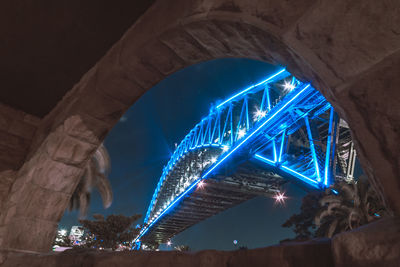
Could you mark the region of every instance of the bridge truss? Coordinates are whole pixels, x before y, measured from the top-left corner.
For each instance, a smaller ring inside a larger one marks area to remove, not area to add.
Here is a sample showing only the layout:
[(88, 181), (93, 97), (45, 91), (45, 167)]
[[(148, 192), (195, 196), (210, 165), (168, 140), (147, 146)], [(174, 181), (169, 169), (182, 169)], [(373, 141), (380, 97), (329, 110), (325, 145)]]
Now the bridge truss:
[(156, 245), (168, 241), (171, 237), (202, 220), (259, 195), (271, 196), (279, 192), (281, 186), (288, 181), (299, 181), (302, 185), (314, 190), (323, 190), (338, 179), (352, 180), (356, 155), (347, 124), (342, 120), (322, 95), (309, 84), (299, 81), (283, 68), (263, 81), (247, 88), (211, 108), (209, 115), (201, 120), (185, 137), (177, 147), (164, 169), (157, 185), (145, 217), (145, 223), (134, 243), (137, 248), (143, 243)]

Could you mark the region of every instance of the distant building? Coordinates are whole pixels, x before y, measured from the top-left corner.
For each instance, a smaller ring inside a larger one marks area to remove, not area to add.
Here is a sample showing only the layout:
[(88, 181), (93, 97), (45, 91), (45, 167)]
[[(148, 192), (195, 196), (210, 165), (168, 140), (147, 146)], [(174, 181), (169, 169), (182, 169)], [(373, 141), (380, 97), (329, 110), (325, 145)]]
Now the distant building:
[(69, 237), (71, 241), (72, 241), (74, 245), (77, 244), (79, 244), (82, 240), (82, 238), (84, 234), (84, 228), (81, 226), (72, 226), (71, 229)]

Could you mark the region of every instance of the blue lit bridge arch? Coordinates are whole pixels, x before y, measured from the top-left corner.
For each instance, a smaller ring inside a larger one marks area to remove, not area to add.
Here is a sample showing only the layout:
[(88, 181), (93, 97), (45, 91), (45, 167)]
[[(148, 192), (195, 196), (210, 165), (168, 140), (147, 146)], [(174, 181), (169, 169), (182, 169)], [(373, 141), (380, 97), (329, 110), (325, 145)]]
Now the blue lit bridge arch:
[(146, 214), (144, 226), (134, 242), (138, 247), (141, 243), (156, 244), (165, 243), (173, 236), (198, 222), (245, 201), (259, 195), (269, 196), (278, 192), (281, 186), (288, 181), (296, 180), (308, 187), (318, 190), (323, 190), (338, 179), (352, 179), (356, 156), (347, 123), (341, 120), (326, 99), (308, 83), (301, 82), (283, 68), (264, 80), (241, 91), (224, 101), (212, 107), (208, 116), (202, 119), (185, 137), (176, 148), (172, 156), (163, 170)]

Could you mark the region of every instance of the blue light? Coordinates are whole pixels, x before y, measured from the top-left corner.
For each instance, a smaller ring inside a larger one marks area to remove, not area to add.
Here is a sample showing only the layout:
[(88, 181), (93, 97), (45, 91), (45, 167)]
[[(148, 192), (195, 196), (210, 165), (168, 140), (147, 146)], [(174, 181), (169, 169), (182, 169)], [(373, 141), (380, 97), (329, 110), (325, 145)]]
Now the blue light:
[[(286, 162), (287, 158), (282, 154), (288, 152), (284, 148), (288, 143), (286, 139), (292, 133), (291, 124), (296, 127), (301, 118), (312, 114), (313, 118), (321, 109), (321, 105), (325, 105), (326, 101), (317, 91), (313, 90), (304, 91), (311, 86), (296, 81), (296, 87), (284, 97), (279, 99), (280, 103), (271, 107), (268, 81), (278, 80), (284, 76), (290, 75), (283, 69), (261, 82), (243, 90), (212, 109), (207, 117), (202, 119), (185, 137), (177, 147), (164, 169), (155, 191), (145, 218), (146, 225), (133, 242), (137, 243), (152, 227), (156, 228), (155, 224), (186, 196), (190, 193), (199, 182), (207, 178), (236, 151), (243, 146), (247, 149), (246, 143), (253, 144), (251, 140), (255, 140), (258, 146), (264, 136), (273, 143), (273, 155), (268, 155), (272, 160), (258, 154), (254, 154), (255, 158), (276, 168), (317, 188), (323, 187), (318, 166), (316, 178), (307, 171), (301, 170), (296, 167), (291, 168)], [(176, 166), (188, 152), (204, 147), (220, 147), (223, 151), (218, 151), (219, 159), (210, 162), (208, 169), (203, 169), (203, 174), (185, 189), (186, 182), (182, 189), (183, 191), (180, 195), (160, 193), (166, 199), (172, 202), (165, 206), (166, 202), (157, 201), (161, 190), (168, 179), (170, 172), (176, 170)], [(249, 109), (247, 101), (248, 94), (256, 94), (250, 98), (259, 97), (258, 91), (265, 89), (260, 110), (264, 109), (264, 102), (267, 106), (269, 114), (258, 120), (249, 122)], [(245, 101), (242, 107), (238, 123), (236, 118), (232, 119), (232, 111), (233, 101)], [(247, 131), (239, 140), (231, 140), (242, 125), (242, 118), (244, 111)], [(264, 149), (265, 144), (249, 152)], [(236, 130), (232, 126), (233, 119), (238, 126)], [(222, 133), (221, 128), (225, 119), (225, 122)], [(263, 84), (263, 88), (255, 88)], [(293, 114), (286, 118), (285, 114)], [(327, 183), (326, 177), (323, 182)], [(319, 163), (314, 159), (315, 164)], [(298, 110), (302, 112), (292, 112)], [(226, 115), (226, 119), (221, 117)], [(227, 130), (225, 138), (225, 130)]]
[(329, 123), (328, 136), (326, 150), (325, 168), (324, 175), (324, 185), (327, 186), (328, 184), (329, 170), (330, 164), (330, 160), (331, 154), (330, 152), (332, 139), (331, 141), (332, 129), (332, 128), (334, 113), (333, 107), (331, 107), (330, 114)]
[(286, 170), (290, 173), (294, 174), (296, 176), (300, 179), (317, 188), (319, 188), (318, 186), (318, 182), (312, 179), (307, 177), (304, 175), (297, 172), (293, 170), (288, 167), (282, 165), (281, 168)]
[(313, 186), (314, 187), (319, 188), (318, 185), (318, 183), (314, 180), (305, 176), (305, 175), (299, 173), (293, 170), (288, 167), (283, 165), (279, 166), (276, 166), (276, 162), (273, 161), (259, 154), (255, 154), (254, 157), (255, 158), (271, 165), (275, 167), (277, 167), (284, 171), (288, 172), (301, 180)]
[[(157, 185), (157, 187), (154, 193), (148, 209), (146, 213), (146, 216), (144, 221), (147, 222), (149, 218), (151, 211), (155, 201), (154, 201), (157, 196), (157, 192), (158, 193), (165, 178), (168, 174), (173, 168), (173, 164), (170, 163), (172, 163), (171, 160), (170, 160), (167, 165), (167, 166), (163, 171), (163, 173)], [(204, 145), (199, 145), (190, 149), (191, 150), (198, 149), (196, 148), (213, 147), (220, 147), (222, 148), (227, 147), (221, 144), (202, 144)], [(180, 158), (180, 157), (172, 161), (174, 162), (178, 161)]]
[(337, 192), (339, 191), (337, 191), (333, 189), (330, 190), (336, 195), (340, 194)]
[(269, 87), (266, 88), (266, 93), (267, 103), (268, 113), (271, 109), (271, 105), (270, 100)]
[(275, 166), (275, 164), (276, 162), (269, 159), (258, 154), (254, 154), (256, 155), (254, 157), (261, 160), (274, 166)]
[(310, 126), (308, 117), (305, 117), (305, 121), (307, 130), (310, 147), (314, 163), (316, 173), (317, 177), (317, 181), (320, 182), (321, 180), (319, 169), (319, 165), (318, 162), (315, 148), (314, 143), (313, 137), (312, 135)]
[(199, 181), (206, 178), (209, 174), (223, 162), (234, 152), (239, 148), (246, 142), (255, 134), (259, 131), (269, 122), (292, 102), (303, 93), (306, 89), (311, 86), (308, 84), (302, 89), (294, 96), (289, 100), (273, 114), (267, 118), (254, 130), (245, 138), (222, 158), (222, 159), (217, 162), (211, 167), (210, 167), (202, 177), (198, 179), (187, 189), (182, 193), (165, 209), (157, 217), (152, 223), (146, 227), (143, 231), (134, 241), (135, 241), (145, 234), (152, 225), (156, 222), (176, 203), (192, 189), (196, 186)]
[(132, 242), (135, 242), (147, 232), (151, 227), (153, 225), (170, 209), (181, 199), (198, 184), (202, 179), (200, 178), (199, 177), (196, 181), (179, 196), (171, 203), (168, 206), (164, 211), (160, 213), (160, 214), (151, 224), (146, 227), (144, 231), (140, 233), (140, 235)]
[(285, 67), (278, 72), (269, 77), (265, 80), (257, 84), (251, 86), (241, 91), (223, 102), (216, 107), (217, 109), (221, 107), (225, 104), (231, 101), (237, 97), (256, 87), (269, 81), (286, 71)]
[(206, 173), (203, 177), (204, 178), (210, 174), (213, 170), (227, 158), (235, 151), (240, 147), (256, 133), (261, 129), (269, 122), (278, 114), (288, 105), (292, 102), (311, 85), (308, 84), (299, 92), (292, 98), (287, 102), (277, 111), (271, 116), (264, 121), (259, 127), (250, 134), (221, 159), (221, 160), (212, 166)]
[(277, 159), (276, 146), (276, 144), (275, 139), (272, 140), (273, 152), (274, 160), (276, 163)]
[(285, 129), (282, 134), (282, 137), (280, 146), (280, 150), (279, 155), (278, 162), (281, 162), (282, 155), (283, 151), (283, 147), (285, 139), (285, 137), (286, 129)]
[(373, 214), (377, 217), (381, 217), (378, 213), (375, 213)]

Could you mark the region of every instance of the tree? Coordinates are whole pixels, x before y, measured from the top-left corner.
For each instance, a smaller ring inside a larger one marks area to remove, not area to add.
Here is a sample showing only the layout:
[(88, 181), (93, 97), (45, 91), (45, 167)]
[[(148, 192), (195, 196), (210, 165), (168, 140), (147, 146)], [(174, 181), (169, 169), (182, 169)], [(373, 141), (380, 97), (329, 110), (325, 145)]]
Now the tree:
[(88, 161), (84, 169), (84, 172), (75, 190), (72, 195), (69, 205), (69, 210), (79, 210), (80, 212), (79, 218), (83, 218), (86, 216), (90, 202), (91, 197), (91, 193), (93, 188), (97, 188), (102, 198), (104, 208), (108, 208), (111, 205), (113, 196), (111, 186), (109, 181), (107, 175), (110, 169), (110, 161), (108, 153), (106, 149), (102, 144), (99, 147), (93, 155)]
[(338, 233), (353, 229), (386, 215), (386, 211), (377, 194), (369, 183), (365, 176), (361, 176), (358, 181), (348, 182), (342, 181), (335, 184), (323, 193), (309, 193), (303, 199), (300, 213), (292, 216), (281, 226), (285, 227), (292, 228), (296, 235), (295, 239), (289, 239), (281, 241), (301, 241), (308, 240), (315, 237), (331, 237)]
[(142, 216), (137, 214), (132, 216), (116, 215), (110, 215), (105, 219), (103, 215), (96, 214), (92, 216), (96, 219), (94, 221), (88, 220), (80, 220), (80, 222), (83, 226), (88, 235), (85, 239), (85, 247), (104, 248), (110, 248), (113, 250), (117, 249), (120, 245), (125, 246), (129, 246), (130, 242), (138, 235), (140, 229), (136, 228), (133, 228), (132, 224)]
[(323, 193), (308, 193), (302, 200), (302, 204), (300, 210), (301, 210), (299, 214), (292, 215), (282, 226), (289, 228), (293, 228), (293, 230), (296, 235), (294, 239), (282, 240), (285, 241), (302, 241), (307, 240), (313, 238), (316, 227), (314, 220), (314, 218), (317, 213), (321, 208), (319, 202), (323, 195)]
[(377, 194), (369, 183), (367, 178), (365, 176), (361, 176), (356, 182), (348, 182), (343, 181), (334, 185), (333, 188), (339, 194), (333, 194), (331, 189), (329, 194), (325, 194), (323, 198), (320, 200), (321, 210), (315, 215), (315, 223), (318, 228), (316, 232), (316, 236), (322, 236), (331, 237), (335, 234), (353, 229), (365, 224), (369, 223), (381, 217), (386, 215), (386, 211)]

